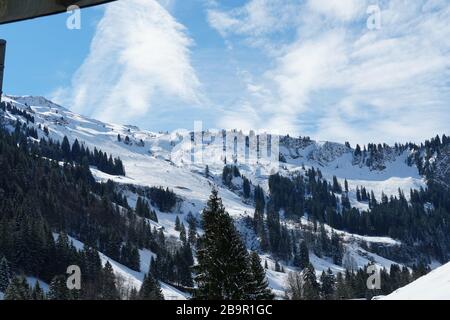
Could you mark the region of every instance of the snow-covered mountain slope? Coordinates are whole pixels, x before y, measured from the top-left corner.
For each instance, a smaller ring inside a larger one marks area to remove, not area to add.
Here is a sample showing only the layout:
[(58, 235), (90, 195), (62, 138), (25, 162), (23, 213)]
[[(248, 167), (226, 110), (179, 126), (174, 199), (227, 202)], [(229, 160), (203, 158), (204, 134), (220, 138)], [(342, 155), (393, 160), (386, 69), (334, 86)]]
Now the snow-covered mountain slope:
[[(227, 210), (234, 218), (250, 249), (257, 249), (254, 233), (242, 223), (244, 217), (253, 215), (254, 207), (240, 196), (239, 192), (233, 191), (223, 185), (221, 176), (225, 160), (238, 166), (241, 173), (252, 181), (254, 185), (261, 185), (267, 192), (269, 175), (278, 169), (283, 176), (302, 172), (311, 167), (320, 169), (324, 177), (330, 180), (335, 176), (343, 183), (344, 179), (348, 180), (350, 200), (355, 207), (366, 209), (367, 204), (356, 202), (356, 188), (364, 185), (368, 191), (373, 190), (376, 196), (380, 197), (383, 192), (388, 195), (396, 195), (401, 188), (408, 197), (410, 188), (425, 187), (425, 180), (420, 176), (417, 167), (407, 165), (408, 151), (397, 151), (393, 148), (385, 151), (383, 155), (369, 162), (361, 157), (355, 157), (354, 150), (347, 145), (329, 142), (318, 142), (305, 138), (280, 137), (279, 147), (281, 162), (279, 168), (274, 168), (273, 163), (261, 157), (261, 153), (269, 147), (269, 141), (264, 134), (259, 137), (259, 147), (250, 142), (257, 138), (253, 133), (227, 132), (227, 137), (234, 137), (229, 144), (235, 145), (231, 152), (224, 151), (222, 139), (223, 131), (205, 131), (193, 137), (192, 143), (190, 131), (178, 131), (170, 133), (158, 133), (142, 130), (134, 126), (110, 124), (88, 118), (72, 112), (41, 97), (18, 97), (6, 96), (2, 100), (21, 110), (25, 110), (34, 117), (34, 123), (27, 123), (37, 129), (39, 138), (46, 137), (61, 141), (66, 135), (71, 143), (76, 139), (92, 150), (96, 147), (109, 154), (120, 157), (125, 165), (126, 177), (112, 176), (93, 168), (92, 173), (96, 179), (105, 181), (110, 179), (120, 184), (130, 184), (138, 186), (161, 186), (171, 188), (181, 200), (174, 212), (164, 213), (154, 208), (157, 213), (159, 222), (156, 226), (162, 227), (167, 235), (177, 237), (179, 233), (174, 230), (175, 219), (178, 214), (182, 220), (189, 211), (198, 217), (206, 202), (213, 187), (217, 188)], [(357, 266), (362, 267), (371, 261), (380, 267), (388, 268), (394, 262), (366, 251), (360, 246), (360, 242), (383, 244), (387, 246), (394, 246), (400, 244), (395, 240), (388, 238), (367, 237), (340, 232), (346, 242), (346, 250)], [(281, 298), (287, 274), (270, 271), (268, 276), (271, 286)], [(327, 260), (313, 256), (312, 262), (318, 273), (329, 268), (337, 272), (343, 269)], [(12, 112), (0, 110), (0, 121), (5, 122), (12, 129), (16, 120), (26, 121), (21, 116)], [(143, 274), (135, 275), (125, 272), (137, 286)], [(137, 196), (132, 193), (126, 193), (130, 205), (134, 204)], [(114, 271), (121, 274), (124, 269), (119, 265)], [(209, 177), (204, 176), (206, 164), (209, 168)], [(142, 272), (148, 272), (148, 266), (143, 266)], [(285, 265), (286, 271), (291, 269)]]
[(447, 264), (436, 269), (424, 276), (404, 287), (397, 290), (388, 296), (380, 298), (382, 300), (450, 300), (450, 263)]
[[(268, 146), (264, 133), (259, 138), (259, 152), (256, 145), (251, 143), (252, 139), (256, 139), (254, 133), (246, 134), (239, 132), (227, 132), (227, 136), (236, 137), (236, 147), (223, 152), (222, 131), (204, 131), (195, 143), (191, 142), (189, 130), (168, 133), (155, 133), (141, 130), (134, 126), (109, 124), (87, 118), (72, 112), (41, 97), (5, 97), (3, 101), (11, 103), (17, 107), (30, 110), (35, 118), (35, 126), (48, 126), (50, 138), (60, 140), (66, 135), (71, 142), (76, 138), (91, 148), (100, 146), (103, 151), (121, 157), (125, 164), (128, 177), (138, 184), (158, 184), (178, 189), (180, 194), (203, 201), (206, 200), (204, 190), (209, 184), (205, 179), (201, 179), (195, 171), (203, 172), (206, 164), (214, 175), (222, 172), (225, 158), (231, 163), (235, 160), (242, 173), (257, 184), (266, 185), (267, 177), (274, 169), (262, 154)], [(396, 152), (393, 148), (388, 150), (380, 157), (369, 163), (360, 157), (354, 157), (354, 150), (345, 145), (331, 142), (318, 142), (305, 138), (279, 137), (279, 149), (282, 160), (280, 169), (282, 173), (289, 173), (313, 167), (320, 169), (325, 177), (330, 180), (335, 175), (341, 180), (347, 179), (351, 194), (356, 191), (356, 186), (366, 186), (368, 190), (373, 190), (378, 198), (383, 191), (386, 195), (397, 194), (399, 188), (408, 193), (409, 189), (424, 187), (424, 182), (416, 167), (407, 165), (408, 151)], [(13, 120), (17, 117), (7, 113), (6, 118)], [(246, 149), (246, 137), (250, 142), (250, 147)], [(118, 142), (117, 135), (121, 135), (122, 141)], [(39, 131), (39, 136), (44, 136), (43, 131)], [(125, 140), (126, 137), (130, 139), (128, 144)], [(184, 185), (187, 180), (190, 186)]]
[[(27, 125), (37, 127), (39, 138), (45, 137), (44, 128), (48, 128), (48, 137), (60, 141), (66, 135), (71, 143), (76, 139), (92, 150), (95, 147), (122, 159), (127, 173), (127, 177), (110, 177), (98, 171), (94, 174), (100, 179), (112, 179), (118, 182), (146, 186), (158, 186), (169, 187), (184, 200), (178, 211), (197, 213), (204, 205), (214, 184), (218, 185), (220, 194), (229, 213), (236, 217), (244, 216), (253, 213), (253, 207), (244, 203), (236, 193), (222, 187), (220, 178), (226, 156), (231, 164), (234, 158), (239, 170), (256, 185), (260, 185), (268, 191), (268, 177), (275, 167), (260, 154), (268, 147), (268, 139), (263, 135), (259, 137), (259, 148), (250, 142), (250, 147), (246, 149), (246, 137), (251, 141), (256, 139), (254, 133), (247, 135), (241, 132), (228, 132), (226, 137), (236, 137), (235, 152), (223, 151), (222, 132), (205, 131), (193, 144), (189, 131), (178, 131), (170, 133), (155, 133), (141, 130), (133, 126), (109, 124), (87, 118), (72, 112), (41, 97), (3, 97), (4, 101), (29, 112), (34, 118), (35, 122)], [(374, 191), (376, 197), (380, 197), (383, 192), (388, 195), (397, 195), (399, 189), (403, 190), (408, 197), (410, 188), (425, 187), (424, 179), (420, 176), (416, 167), (407, 165), (408, 151), (396, 152), (392, 150), (369, 166), (361, 159), (354, 156), (353, 150), (346, 145), (328, 142), (316, 142), (306, 138), (280, 137), (279, 149), (282, 160), (279, 167), (275, 168), (285, 175), (300, 172), (312, 167), (320, 169), (324, 177), (331, 181), (334, 175), (343, 183), (346, 178), (349, 186), (349, 196), (353, 206), (366, 209), (367, 205), (356, 201), (356, 187), (365, 186), (367, 190)], [(7, 111), (3, 116), (3, 121), (9, 121), (12, 127), (19, 116)], [(211, 177), (207, 179), (203, 174), (208, 164)], [(121, 141), (117, 140), (120, 134)]]

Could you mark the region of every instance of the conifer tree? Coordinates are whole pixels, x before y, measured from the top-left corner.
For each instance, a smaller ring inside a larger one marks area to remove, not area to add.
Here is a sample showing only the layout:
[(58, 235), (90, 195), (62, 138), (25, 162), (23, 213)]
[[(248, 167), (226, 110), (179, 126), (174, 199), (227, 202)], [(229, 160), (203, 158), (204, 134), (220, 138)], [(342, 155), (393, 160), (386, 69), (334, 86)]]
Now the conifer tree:
[(298, 251), (294, 257), (294, 265), (302, 270), (309, 264), (309, 251), (305, 241), (303, 241), (300, 243), (300, 247)]
[(335, 287), (335, 281), (334, 276), (330, 268), (329, 270), (328, 268), (327, 272), (323, 271), (320, 278), (321, 285), (320, 287), (320, 291), (322, 299), (329, 300), (333, 299)]
[(67, 137), (68, 136), (64, 136), (61, 146), (61, 149), (63, 153), (63, 156), (66, 161), (70, 161), (71, 157), (71, 149), (69, 141)]
[(189, 213), (186, 219), (186, 220), (188, 223), (188, 241), (190, 245), (195, 247), (197, 239), (197, 224), (196, 220), (192, 214), (193, 213)]
[(134, 246), (131, 242), (127, 242), (126, 244), (122, 246), (121, 251), (121, 262), (130, 268), (136, 271), (140, 271), (140, 257), (139, 252), (136, 246)]
[(180, 272), (179, 277), (180, 283), (185, 286), (192, 287), (193, 285), (193, 281), (192, 277), (191, 268), (194, 263), (194, 259), (192, 253), (192, 249), (188, 241), (187, 243), (182, 246), (179, 251), (178, 254), (177, 264), (179, 265)]
[(184, 246), (187, 242), (186, 230), (185, 227), (183, 223), (181, 223), (180, 228), (180, 239)]
[(336, 300), (346, 299), (348, 296), (345, 279), (343, 277), (342, 273), (339, 272), (336, 277), (336, 287), (334, 297), (335, 301)]
[(254, 217), (254, 229), (260, 240), (261, 250), (265, 251), (269, 248), (269, 244), (265, 228), (264, 221), (264, 206), (263, 208), (261, 204), (256, 204), (255, 208)]
[(331, 237), (331, 241), (330, 246), (331, 244), (331, 254), (330, 254), (333, 260), (333, 263), (337, 265), (342, 265), (343, 253), (344, 250), (339, 236), (336, 232), (333, 231)]
[(0, 292), (5, 292), (9, 285), (11, 281), (12, 275), (10, 268), (10, 266), (8, 261), (4, 256), (0, 261)]
[(320, 298), (319, 289), (320, 291), (319, 285), (316, 278), (314, 267), (309, 263), (303, 271), (303, 298), (306, 300), (316, 300), (320, 299)]
[(74, 142), (72, 145), (71, 151), (72, 157), (73, 160), (79, 162), (81, 161), (81, 148), (77, 138)]
[(144, 279), (141, 288), (139, 292), (139, 298), (142, 300), (164, 300), (164, 297), (161, 290), (159, 283), (153, 276), (150, 272), (148, 274), (144, 276)]
[(231, 218), (226, 211), (218, 194), (217, 190), (213, 190), (202, 215), (202, 223), (204, 231), (204, 235), (199, 239), (198, 250), (198, 260), (196, 281), (198, 285), (198, 289), (195, 296), (200, 299), (247, 299), (251, 297), (252, 281), (253, 280), (248, 253), (235, 227)]
[(115, 277), (112, 266), (109, 261), (107, 261), (102, 271), (101, 286), (101, 298), (105, 300), (115, 300), (119, 299), (119, 294), (116, 286), (116, 282)]
[(180, 230), (181, 225), (180, 224), (180, 220), (178, 215), (177, 214), (175, 221), (175, 226), (174, 230), (179, 232)]
[(250, 182), (246, 177), (243, 177), (243, 194), (246, 199), (248, 199), (250, 196), (251, 189)]
[(129, 295), (128, 296), (128, 300), (139, 300), (139, 294), (135, 287), (133, 287), (130, 291)]
[(264, 269), (261, 264), (261, 261), (259, 256), (256, 252), (252, 252), (250, 258), (251, 268), (253, 276), (253, 282), (254, 282), (252, 290), (252, 299), (259, 300), (270, 300), (274, 298), (274, 295), (268, 287), (268, 283), (266, 277)]
[(43, 290), (40, 286), (39, 281), (36, 281), (36, 283), (32, 291), (31, 295), (31, 299), (34, 300), (45, 300), (45, 294)]
[(342, 188), (338, 181), (336, 176), (333, 176), (333, 188), (332, 186), (333, 192), (338, 193), (342, 193)]
[(361, 147), (359, 145), (358, 143), (354, 152), (354, 155), (357, 157), (361, 155), (362, 154), (361, 149)]
[(50, 285), (48, 295), (48, 299), (53, 300), (71, 300), (72, 296), (71, 292), (67, 287), (67, 285), (66, 280), (64, 276), (60, 275), (61, 276), (55, 276), (51, 282)]

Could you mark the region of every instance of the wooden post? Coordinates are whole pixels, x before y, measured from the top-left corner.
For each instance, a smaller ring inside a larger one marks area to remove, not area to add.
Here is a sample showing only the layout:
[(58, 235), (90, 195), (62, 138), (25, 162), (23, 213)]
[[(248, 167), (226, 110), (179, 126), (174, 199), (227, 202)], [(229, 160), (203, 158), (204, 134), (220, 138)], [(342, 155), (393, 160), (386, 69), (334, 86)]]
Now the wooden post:
[(0, 103), (1, 103), (3, 91), (3, 85), (4, 71), (5, 63), (6, 45), (6, 41), (2, 39), (0, 39)]

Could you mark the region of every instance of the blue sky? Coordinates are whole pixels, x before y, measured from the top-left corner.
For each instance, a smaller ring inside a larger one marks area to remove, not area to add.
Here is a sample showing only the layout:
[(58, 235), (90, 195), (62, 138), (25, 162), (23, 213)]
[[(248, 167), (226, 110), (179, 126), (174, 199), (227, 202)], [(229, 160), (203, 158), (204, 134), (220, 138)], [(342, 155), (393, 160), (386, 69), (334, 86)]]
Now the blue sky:
[(17, 94), (44, 95), (52, 92), (55, 87), (64, 83), (68, 84), (72, 75), (83, 61), (89, 50), (89, 46), (97, 23), (103, 15), (103, 10), (99, 8), (93, 8), (83, 11), (82, 29), (75, 31), (68, 30), (65, 26), (68, 15), (64, 14), (0, 26), (1, 37), (8, 41), (4, 89), (8, 94)]
[[(450, 113), (450, 4), (444, 0), (418, 0), (413, 2), (401, 0), (226, 0), (121, 0), (115, 3), (82, 11), (82, 30), (68, 30), (65, 26), (68, 15), (64, 14), (0, 27), (2, 37), (9, 41), (4, 90), (7, 94), (29, 95), (43, 95), (82, 114), (111, 122), (137, 124), (142, 128), (154, 131), (193, 127), (193, 121), (203, 120), (204, 127), (250, 129), (310, 136), (319, 139), (353, 143), (411, 141), (420, 141), (438, 134), (449, 133)], [(373, 17), (366, 12), (374, 4), (380, 11), (380, 29), (368, 29), (367, 20)]]

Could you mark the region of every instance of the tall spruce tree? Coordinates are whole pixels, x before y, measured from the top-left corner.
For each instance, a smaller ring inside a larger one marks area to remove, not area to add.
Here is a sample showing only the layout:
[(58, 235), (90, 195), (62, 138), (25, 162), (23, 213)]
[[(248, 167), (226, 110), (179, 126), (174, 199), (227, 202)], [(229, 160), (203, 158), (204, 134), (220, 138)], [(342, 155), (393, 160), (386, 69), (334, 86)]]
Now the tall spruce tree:
[(61, 146), (61, 151), (62, 149), (64, 159), (67, 161), (69, 161), (71, 158), (71, 149), (69, 141), (67, 137), (68, 136), (64, 136)]
[(151, 273), (148, 273), (144, 278), (141, 288), (139, 292), (139, 298), (142, 300), (164, 300), (164, 297), (161, 290), (159, 283), (153, 276)]
[(321, 285), (320, 287), (320, 291), (322, 299), (326, 300), (330, 300), (333, 298), (335, 289), (335, 279), (331, 269), (328, 269), (327, 272), (323, 271), (320, 278)]
[(260, 203), (256, 203), (255, 205), (254, 220), (254, 229), (256, 233), (260, 240), (260, 245), (262, 250), (265, 251), (269, 249), (269, 244), (265, 228), (264, 221), (264, 206)]
[(197, 239), (197, 222), (195, 218), (192, 214), (190, 211), (186, 219), (186, 220), (188, 223), (188, 241), (190, 245), (195, 247)]
[(319, 295), (320, 288), (315, 274), (315, 270), (313, 266), (309, 263), (305, 269), (303, 271), (303, 299), (308, 300), (319, 300), (320, 298), (320, 293)]
[(105, 300), (115, 300), (119, 299), (119, 293), (116, 286), (116, 282), (115, 277), (112, 266), (109, 261), (107, 261), (102, 271), (101, 282), (101, 298)]
[(31, 295), (31, 299), (34, 300), (45, 300), (45, 294), (39, 283), (39, 281), (36, 281), (36, 283), (32, 290)]
[(246, 199), (248, 199), (250, 197), (251, 187), (250, 181), (245, 177), (243, 177), (243, 194)]
[(300, 247), (298, 251), (296, 251), (294, 258), (294, 265), (302, 270), (307, 267), (310, 262), (309, 257), (309, 251), (305, 241), (300, 242)]
[(234, 299), (239, 300), (252, 298), (253, 278), (250, 266), (249, 255), (235, 227), (231, 218), (226, 211), (218, 194), (217, 190), (213, 190), (202, 215), (202, 223), (204, 231), (204, 235), (198, 240), (198, 264), (196, 267), (197, 275), (195, 279), (198, 285), (198, 289), (195, 295), (198, 299), (214, 299), (223, 300)]
[(175, 226), (174, 230), (179, 232), (181, 227), (181, 225), (180, 220), (178, 215), (177, 214), (175, 221)]
[(4, 256), (0, 261), (0, 292), (5, 292), (9, 285), (11, 281), (12, 275), (10, 268), (10, 266), (8, 261)]
[(180, 228), (180, 239), (182, 242), (184, 246), (187, 242), (187, 238), (186, 231), (185, 227), (183, 223), (181, 223)]
[(266, 277), (265, 271), (261, 264), (261, 261), (259, 256), (256, 252), (252, 252), (250, 258), (251, 268), (253, 276), (253, 280), (252, 299), (259, 300), (270, 300), (274, 298), (272, 291), (268, 287), (268, 283)]

